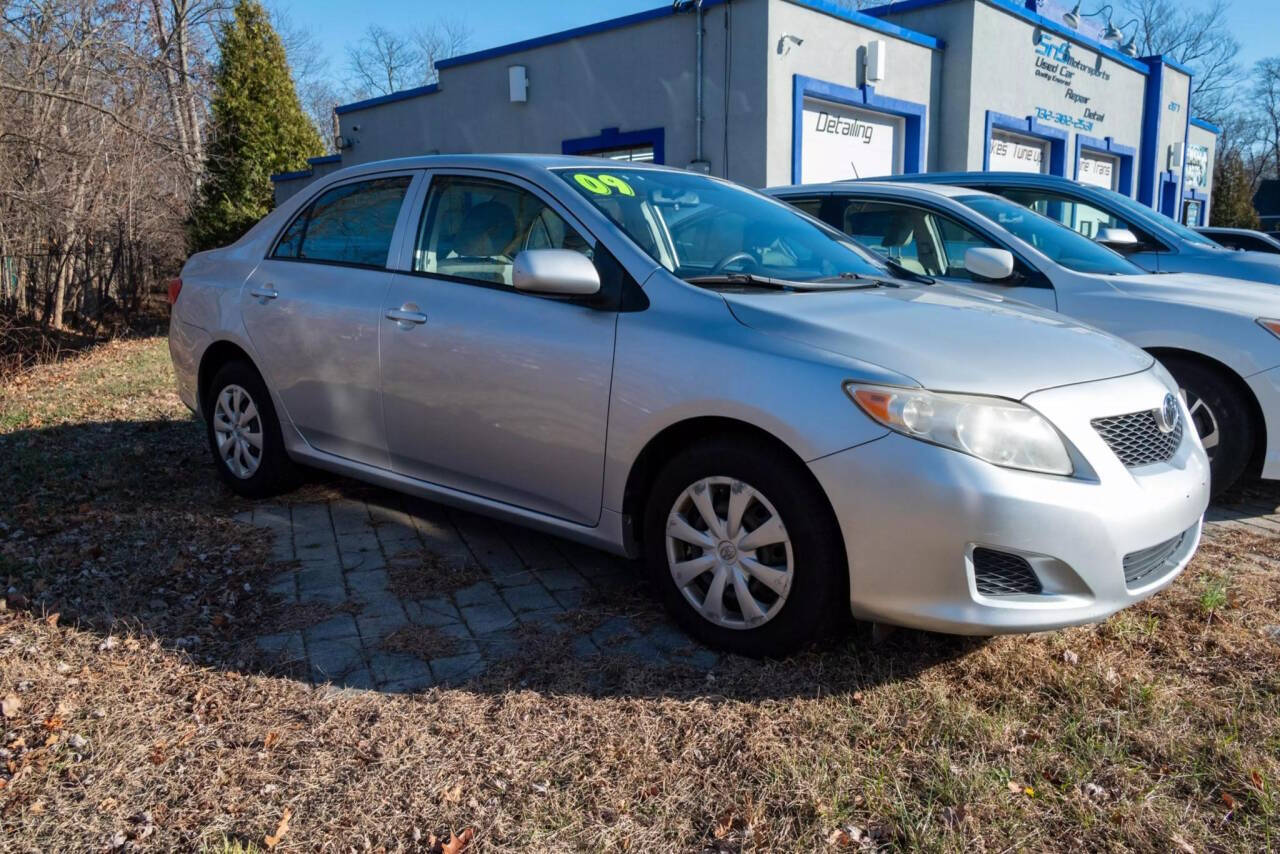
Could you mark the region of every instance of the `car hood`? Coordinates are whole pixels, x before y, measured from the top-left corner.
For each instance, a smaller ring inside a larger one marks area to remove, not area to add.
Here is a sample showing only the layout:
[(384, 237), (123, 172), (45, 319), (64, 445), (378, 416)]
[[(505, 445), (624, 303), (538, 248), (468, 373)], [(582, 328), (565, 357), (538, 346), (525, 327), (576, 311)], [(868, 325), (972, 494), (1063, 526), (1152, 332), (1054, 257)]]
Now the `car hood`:
[(933, 286), (903, 285), (898, 287), (803, 293), (723, 294), (732, 312), (745, 326), (869, 362), (910, 377), (928, 389), (994, 395), (1018, 400), (1041, 389), (1119, 376), (1144, 370), (1154, 362), (1148, 354), (1119, 339), (1058, 314), (1000, 300), (975, 298), (952, 289)]
[(1191, 272), (1201, 272), (1272, 284), (1280, 284), (1280, 255), (1253, 251), (1237, 251), (1216, 247), (1202, 249), (1198, 252), (1164, 257), (1160, 264), (1173, 269), (1181, 269)]
[(1273, 285), (1250, 280), (1194, 273), (1172, 273), (1144, 275), (1106, 277), (1109, 284), (1124, 293), (1134, 296), (1178, 303), (1245, 315), (1252, 319), (1263, 318), (1280, 319), (1280, 290)]

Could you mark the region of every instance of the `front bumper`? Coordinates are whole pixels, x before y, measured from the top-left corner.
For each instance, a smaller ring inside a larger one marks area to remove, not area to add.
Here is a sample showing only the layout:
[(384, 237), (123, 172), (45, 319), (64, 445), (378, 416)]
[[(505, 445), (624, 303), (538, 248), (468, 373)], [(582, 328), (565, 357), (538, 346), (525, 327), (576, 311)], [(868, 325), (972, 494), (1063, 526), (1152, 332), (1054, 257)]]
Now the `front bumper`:
[[(1038, 392), (1023, 400), (1057, 425), (1083, 458), (1075, 477), (1053, 477), (1001, 468), (963, 454), (895, 434), (809, 463), (839, 517), (849, 561), (851, 610), (857, 618), (957, 634), (989, 634), (1040, 631), (1099, 620), (1166, 587), (1188, 563), (1199, 541), (1201, 519), (1209, 499), (1209, 467), (1203, 450), (1189, 429), (1170, 461), (1127, 470), (1089, 423), (1090, 419), (1157, 407), (1168, 389), (1151, 371), (1138, 375)], [(973, 550), (982, 546), (1026, 558), (1043, 588), (1042, 593), (993, 596), (978, 593), (973, 562)], [(1124, 557), (1181, 536), (1185, 535), (1161, 567), (1130, 587), (1124, 575)]]

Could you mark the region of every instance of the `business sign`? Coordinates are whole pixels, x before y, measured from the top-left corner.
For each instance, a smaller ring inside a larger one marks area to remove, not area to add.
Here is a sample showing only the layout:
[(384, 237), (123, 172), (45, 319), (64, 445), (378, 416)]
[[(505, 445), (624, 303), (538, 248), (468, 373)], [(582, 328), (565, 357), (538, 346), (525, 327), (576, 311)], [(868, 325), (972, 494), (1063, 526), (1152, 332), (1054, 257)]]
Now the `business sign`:
[(1057, 86), (1068, 103), (1065, 108), (1039, 108), (1041, 120), (1047, 118), (1078, 129), (1091, 130), (1094, 123), (1104, 122), (1107, 114), (1096, 107), (1094, 95), (1081, 90), (1081, 84), (1093, 81), (1104, 83), (1110, 81), (1112, 75), (1102, 67), (1102, 55), (1096, 55), (1092, 64), (1082, 61), (1073, 51), (1073, 46), (1068, 40), (1056, 38), (1037, 28), (1034, 70), (1035, 77)]
[(1111, 190), (1117, 189), (1118, 171), (1118, 159), (1112, 156), (1089, 152), (1081, 150), (1077, 178), (1079, 182), (1096, 186)]
[(1048, 143), (1046, 142), (1001, 131), (993, 131), (989, 145), (988, 167), (990, 171), (1004, 171), (1042, 173), (1047, 171), (1048, 161), (1047, 153)]
[(801, 181), (809, 183), (890, 175), (902, 172), (903, 118), (807, 98), (803, 102), (801, 150)]
[(1186, 160), (1184, 170), (1186, 184), (1190, 186), (1206, 188), (1208, 184), (1209, 155), (1207, 146), (1201, 145), (1188, 145), (1186, 149)]

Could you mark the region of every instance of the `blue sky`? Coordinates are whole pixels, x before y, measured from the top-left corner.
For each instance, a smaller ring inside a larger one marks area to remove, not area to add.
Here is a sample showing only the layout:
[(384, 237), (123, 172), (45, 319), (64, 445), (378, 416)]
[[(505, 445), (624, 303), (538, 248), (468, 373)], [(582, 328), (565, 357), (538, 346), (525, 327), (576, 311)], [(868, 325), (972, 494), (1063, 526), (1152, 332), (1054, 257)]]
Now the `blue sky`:
[[(371, 24), (393, 27), (400, 22), (408, 27), (447, 16), (466, 23), (473, 32), (472, 49), (482, 49), (664, 5), (662, 0), (467, 0), (463, 3), (414, 0), (377, 0), (357, 4), (346, 0), (266, 0), (271, 5), (285, 9), (295, 24), (310, 30), (328, 60), (332, 74), (341, 76), (345, 62), (345, 45), (354, 40)], [(1243, 47), (1241, 59), (1247, 66), (1264, 56), (1280, 54), (1277, 0), (1233, 0), (1228, 23)], [(1178, 0), (1192, 5), (1199, 0)], [(1101, 3), (1085, 3), (1087, 9)]]

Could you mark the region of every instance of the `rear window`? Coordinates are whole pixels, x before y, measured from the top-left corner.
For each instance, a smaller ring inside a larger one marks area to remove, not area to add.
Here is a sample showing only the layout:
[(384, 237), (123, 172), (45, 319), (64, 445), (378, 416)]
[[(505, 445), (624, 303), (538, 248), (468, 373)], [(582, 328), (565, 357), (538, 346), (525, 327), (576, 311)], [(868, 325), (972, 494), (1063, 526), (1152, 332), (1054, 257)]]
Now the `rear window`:
[(384, 268), (403, 199), (411, 181), (411, 176), (397, 176), (343, 184), (326, 191), (290, 224), (277, 244), (273, 257)]

